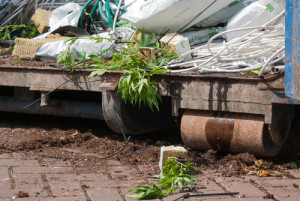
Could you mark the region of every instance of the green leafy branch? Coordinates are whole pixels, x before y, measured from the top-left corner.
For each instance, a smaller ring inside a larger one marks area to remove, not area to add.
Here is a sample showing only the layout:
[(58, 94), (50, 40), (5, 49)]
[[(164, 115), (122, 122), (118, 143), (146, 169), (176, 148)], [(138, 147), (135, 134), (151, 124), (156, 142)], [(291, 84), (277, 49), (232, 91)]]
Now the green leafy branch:
[(1, 27), (0, 28), (0, 41), (5, 40), (13, 40), (18, 37), (25, 38), (31, 38), (38, 35), (39, 34), (35, 26), (31, 24), (27, 25), (25, 24), (22, 24), (18, 25), (5, 25)]
[(152, 186), (139, 185), (127, 193), (134, 192), (134, 194), (129, 194), (126, 196), (140, 200), (151, 199), (161, 198), (176, 193), (176, 189), (182, 189), (195, 183), (197, 178), (188, 174), (189, 172), (196, 173), (195, 169), (191, 167), (194, 164), (189, 162), (185, 164), (178, 162), (174, 159), (169, 159), (164, 165), (161, 174), (157, 178), (160, 185), (152, 184)]
[[(150, 58), (140, 57), (141, 53), (139, 48), (144, 47), (153, 48), (158, 51), (161, 47), (161, 44), (157, 41), (154, 33), (149, 36), (148, 37), (143, 28), (141, 35), (141, 39), (136, 42), (129, 42), (127, 48), (123, 48), (120, 52), (115, 53), (112, 59), (107, 64), (101, 55), (110, 49), (107, 49), (100, 52), (100, 55), (89, 55), (87, 56), (93, 60), (86, 66), (93, 69), (93, 71), (90, 75), (90, 77), (97, 76), (102, 76), (104, 73), (114, 71), (123, 71), (123, 74), (118, 85), (118, 93), (125, 102), (129, 102), (134, 105), (138, 103), (139, 107), (141, 104), (148, 105), (153, 111), (154, 107), (159, 111), (159, 103), (161, 100), (161, 96), (157, 93), (156, 86), (159, 84), (151, 81), (151, 76), (159, 74), (163, 74), (169, 71), (168, 69), (161, 68), (165, 63), (177, 57), (173, 55), (168, 55), (168, 56), (161, 54), (156, 56), (154, 61)], [(66, 41), (69, 46), (65, 51), (60, 52), (57, 63), (73, 70), (76, 64), (74, 54), (69, 47), (79, 38), (74, 38)], [(92, 37), (91, 39), (96, 40), (96, 42), (101, 42), (103, 38)]]

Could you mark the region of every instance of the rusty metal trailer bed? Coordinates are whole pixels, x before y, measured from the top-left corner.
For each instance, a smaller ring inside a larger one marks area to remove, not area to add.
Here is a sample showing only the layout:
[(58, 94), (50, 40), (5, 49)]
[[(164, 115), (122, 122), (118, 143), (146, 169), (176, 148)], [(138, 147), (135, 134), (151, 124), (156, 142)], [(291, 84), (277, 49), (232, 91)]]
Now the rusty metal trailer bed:
[[(180, 124), (183, 141), (188, 146), (195, 149), (203, 149), (216, 148), (236, 152), (248, 151), (259, 155), (270, 156), (277, 154), (288, 134), (293, 114), (293, 105), (289, 104), (293, 100), (285, 96), (284, 87), (284, 75), (280, 74), (264, 79), (257, 78), (237, 77), (230, 75), (211, 74), (203, 75), (161, 75), (152, 78), (159, 83), (158, 91), (164, 97), (159, 112), (153, 112), (146, 107), (133, 106), (122, 102), (116, 92), (120, 73), (112, 73), (96, 78), (88, 78), (90, 71), (86, 70), (80, 70), (69, 73), (50, 67), (19, 67), (0, 65), (0, 111), (88, 118), (104, 120), (113, 131), (121, 133), (120, 124), (127, 134), (140, 134), (172, 126), (175, 119)], [(62, 84), (59, 88), (39, 102), (24, 109), (24, 107)]]
[[(140, 134), (172, 126), (177, 122), (180, 127), (181, 135), (184, 143), (190, 148), (202, 150), (213, 148), (234, 152), (249, 152), (264, 156), (275, 156), (287, 139), (294, 116), (294, 105), (299, 104), (299, 99), (300, 90), (299, 85), (300, 53), (299, 32), (300, 28), (299, 15), (300, 2), (295, 0), (287, 0), (286, 29), (286, 69), (285, 74), (280, 74), (265, 78), (246, 77), (229, 74), (208, 74), (204, 75), (182, 74), (162, 75), (153, 77), (154, 81), (159, 82), (158, 91), (164, 97), (159, 111), (152, 112), (148, 107), (132, 106), (121, 101), (116, 91), (120, 73), (114, 73), (106, 74), (100, 78), (89, 79), (89, 70), (77, 70), (70, 74), (58, 69), (50, 67), (26, 67), (8, 66), (0, 63), (0, 110), (2, 111), (90, 118), (104, 120), (113, 131), (120, 133), (122, 128), (127, 134)], [(26, 108), (24, 107), (40, 97), (43, 97), (39, 103)], [(47, 97), (43, 96), (53, 90), (61, 86)]]

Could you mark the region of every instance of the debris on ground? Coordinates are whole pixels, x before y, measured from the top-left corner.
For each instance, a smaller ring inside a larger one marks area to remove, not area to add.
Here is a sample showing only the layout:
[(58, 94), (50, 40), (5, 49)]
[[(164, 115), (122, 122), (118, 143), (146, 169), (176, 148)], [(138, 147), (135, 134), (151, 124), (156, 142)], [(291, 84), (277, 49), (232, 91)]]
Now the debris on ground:
[(192, 176), (192, 174), (196, 174), (198, 172), (192, 167), (193, 163), (188, 162), (184, 163), (179, 162), (175, 159), (167, 159), (163, 164), (160, 175), (156, 176), (158, 181), (158, 185), (154, 184), (151, 186), (138, 186), (128, 192), (135, 192), (135, 194), (129, 194), (126, 196), (140, 200), (149, 199), (153, 199), (165, 197), (169, 195), (175, 194), (179, 190), (184, 192), (186, 188), (188, 188), (194, 184), (197, 180), (197, 176)]
[(28, 193), (23, 191), (20, 191), (16, 194), (16, 198), (22, 198), (29, 197), (29, 194)]
[(162, 145), (160, 153), (160, 157), (159, 164), (160, 170), (162, 170), (163, 166), (167, 161), (167, 160), (171, 158), (176, 159), (187, 159), (188, 157), (188, 151), (183, 147), (165, 146), (167, 147), (163, 146)]

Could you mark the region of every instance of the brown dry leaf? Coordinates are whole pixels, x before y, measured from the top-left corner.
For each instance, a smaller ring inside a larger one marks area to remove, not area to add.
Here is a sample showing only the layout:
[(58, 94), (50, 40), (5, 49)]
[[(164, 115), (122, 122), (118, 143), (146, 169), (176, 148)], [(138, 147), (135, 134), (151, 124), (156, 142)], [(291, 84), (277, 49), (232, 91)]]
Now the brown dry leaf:
[(257, 175), (257, 172), (255, 171), (250, 171), (249, 170), (248, 175)]
[(268, 171), (266, 171), (262, 169), (258, 172), (258, 176), (265, 177), (270, 176), (271, 173)]
[(242, 168), (245, 170), (247, 170), (247, 168), (248, 168), (246, 164), (242, 163), (240, 163)]
[(255, 162), (255, 166), (259, 168), (262, 166), (263, 162), (263, 160), (256, 160)]

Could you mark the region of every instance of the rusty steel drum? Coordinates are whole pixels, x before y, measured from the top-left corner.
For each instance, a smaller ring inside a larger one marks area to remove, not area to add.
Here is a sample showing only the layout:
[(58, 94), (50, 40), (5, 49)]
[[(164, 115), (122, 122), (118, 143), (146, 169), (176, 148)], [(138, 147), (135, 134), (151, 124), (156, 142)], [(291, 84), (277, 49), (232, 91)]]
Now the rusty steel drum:
[(201, 150), (216, 149), (236, 153), (247, 152), (262, 156), (269, 157), (275, 156), (280, 150), (281, 146), (274, 143), (268, 130), (268, 126), (265, 125), (264, 120), (262, 116), (238, 115), (212, 115), (214, 114), (198, 111), (194, 111), (188, 110), (183, 113), (180, 126), (182, 139), (185, 145), (196, 150)]

